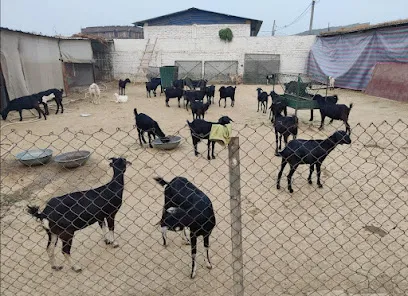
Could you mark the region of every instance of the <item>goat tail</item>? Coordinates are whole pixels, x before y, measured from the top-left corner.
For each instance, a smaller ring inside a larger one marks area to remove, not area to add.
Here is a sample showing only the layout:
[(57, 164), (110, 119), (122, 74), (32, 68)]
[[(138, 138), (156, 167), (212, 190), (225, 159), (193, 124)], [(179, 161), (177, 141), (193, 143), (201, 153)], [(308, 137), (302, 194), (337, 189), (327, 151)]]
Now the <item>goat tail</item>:
[(39, 212), (39, 207), (37, 206), (28, 206), (28, 209), (27, 210), (29, 214), (36, 218), (41, 220), (42, 221), (45, 217), (43, 213)]
[(154, 180), (160, 184), (161, 186), (165, 186), (168, 185), (168, 181), (167, 183), (163, 178), (159, 177), (155, 177)]
[(134, 113), (136, 117), (138, 114), (137, 110), (138, 109), (134, 108)]
[(349, 107), (349, 110), (351, 110), (353, 106), (353, 103), (351, 103)]

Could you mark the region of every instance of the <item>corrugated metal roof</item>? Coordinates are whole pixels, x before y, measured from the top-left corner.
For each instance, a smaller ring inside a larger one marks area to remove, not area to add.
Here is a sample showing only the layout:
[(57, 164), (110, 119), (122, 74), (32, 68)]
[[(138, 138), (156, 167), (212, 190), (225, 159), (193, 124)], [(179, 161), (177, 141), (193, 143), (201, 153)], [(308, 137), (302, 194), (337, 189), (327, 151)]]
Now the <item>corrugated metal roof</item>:
[(394, 27), (404, 25), (408, 25), (408, 19), (403, 19), (401, 20), (393, 21), (381, 23), (373, 25), (365, 25), (357, 26), (349, 28), (345, 28), (337, 31), (323, 32), (321, 32), (319, 36), (322, 37), (339, 35), (352, 33), (359, 32), (367, 31), (375, 29), (390, 27)]
[(0, 27), (0, 31), (7, 31), (19, 33), (31, 35), (40, 37), (56, 39), (71, 40), (90, 40), (86, 38), (75, 37), (61, 36), (54, 36), (44, 35), (39, 33), (31, 32), (26, 32), (18, 30), (15, 30), (4, 27)]
[(132, 26), (95, 26), (93, 27), (86, 27), (81, 29), (81, 32), (88, 33), (97, 33), (101, 32), (116, 31), (114, 30), (121, 31), (125, 31), (129, 30), (135, 32), (143, 32), (143, 29), (138, 27)]
[(149, 26), (170, 25), (181, 25), (204, 24), (245, 24), (247, 20), (251, 22), (251, 32), (255, 33), (252, 35), (257, 35), (262, 24), (262, 21), (249, 18), (242, 17), (225, 14), (200, 9), (192, 7), (186, 10), (181, 11), (157, 17), (136, 22), (132, 23), (136, 26), (143, 27), (146, 22)]

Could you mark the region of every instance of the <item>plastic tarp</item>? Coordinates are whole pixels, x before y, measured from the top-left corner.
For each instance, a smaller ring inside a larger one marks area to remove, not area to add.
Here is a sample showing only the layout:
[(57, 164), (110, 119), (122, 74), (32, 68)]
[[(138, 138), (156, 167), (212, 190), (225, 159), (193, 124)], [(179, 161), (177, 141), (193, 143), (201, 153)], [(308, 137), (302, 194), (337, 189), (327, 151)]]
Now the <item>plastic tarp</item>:
[(19, 97), (42, 91), (51, 88), (63, 88), (63, 78), (58, 43), (57, 39), (43, 37), (5, 30), (1, 30), (1, 55), (1, 66), (10, 100)]
[(408, 63), (378, 63), (375, 67), (370, 81), (365, 90), (365, 93), (371, 95), (390, 99), (399, 101), (403, 101), (408, 102)]
[(327, 75), (335, 77), (335, 86), (338, 87), (359, 90), (365, 89), (371, 77), (371, 74), (376, 64), (380, 62), (391, 62), (408, 63), (408, 25), (375, 29), (363, 32), (353, 33), (324, 37), (318, 37), (310, 52), (308, 62), (308, 75), (320, 82), (325, 83)]
[(61, 59), (62, 57), (63, 62), (74, 63), (93, 63), (93, 54), (90, 40), (61, 40), (60, 43)]

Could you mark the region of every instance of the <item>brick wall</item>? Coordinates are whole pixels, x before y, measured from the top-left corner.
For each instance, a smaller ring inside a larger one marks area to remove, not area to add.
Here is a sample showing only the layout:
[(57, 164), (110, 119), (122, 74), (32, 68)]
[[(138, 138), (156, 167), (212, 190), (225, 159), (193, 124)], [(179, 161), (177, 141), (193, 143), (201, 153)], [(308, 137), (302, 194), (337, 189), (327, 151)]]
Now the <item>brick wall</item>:
[(181, 26), (144, 26), (144, 33), (145, 39), (151, 38), (172, 39), (180, 39), (203, 38), (213, 38), (218, 37), (219, 29), (229, 28), (232, 30), (234, 37), (250, 37), (250, 24), (225, 24), (221, 25), (203, 25)]

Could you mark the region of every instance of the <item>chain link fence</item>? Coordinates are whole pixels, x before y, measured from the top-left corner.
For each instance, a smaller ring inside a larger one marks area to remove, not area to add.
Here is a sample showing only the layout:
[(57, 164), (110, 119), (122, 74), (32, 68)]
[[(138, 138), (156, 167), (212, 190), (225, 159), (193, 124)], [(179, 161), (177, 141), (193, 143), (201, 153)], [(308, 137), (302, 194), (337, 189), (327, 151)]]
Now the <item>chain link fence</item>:
[[(402, 296), (408, 293), (408, 142), (408, 126), (406, 122), (352, 126), (351, 145), (342, 145), (335, 148), (324, 161), (321, 175), (323, 187), (319, 189), (313, 177), (313, 184), (307, 184), (308, 166), (300, 166), (293, 177), (294, 193), (290, 194), (283, 180), (281, 190), (276, 189), (276, 178), (282, 160), (274, 155), (275, 145), (272, 127), (265, 125), (254, 126), (234, 124), (232, 140), (227, 150), (216, 144), (216, 159), (206, 160), (206, 143), (199, 144), (199, 157), (194, 156), (190, 132), (187, 126), (176, 132), (184, 140), (176, 150), (164, 151), (139, 146), (136, 129), (101, 130), (90, 133), (66, 129), (60, 133), (39, 134), (33, 131), (7, 131), (2, 133), (1, 146), (1, 295), (269, 295), (312, 296), (373, 294)], [(110, 181), (113, 175), (107, 158), (123, 156), (133, 164), (126, 171), (122, 206), (116, 216), (115, 235), (119, 248), (106, 246), (98, 222), (75, 233), (71, 254), (73, 260), (83, 267), (82, 273), (70, 270), (61, 253), (61, 241), (56, 245), (56, 261), (65, 267), (58, 272), (51, 269), (46, 251), (47, 236), (40, 223), (26, 212), (27, 205), (38, 205), (42, 210), (49, 198), (77, 191), (98, 187)], [(177, 176), (184, 176), (206, 194), (212, 201), (217, 223), (210, 237), (209, 253), (213, 266), (211, 270), (205, 268), (205, 252), (201, 236), (197, 245), (197, 276), (190, 280), (191, 264), (190, 246), (186, 245), (182, 233), (167, 232), (167, 248), (162, 243), (159, 223), (162, 214), (164, 199), (163, 188), (152, 179), (158, 175), (168, 181)], [(18, 152), (33, 148), (50, 148), (55, 155), (74, 150), (88, 150), (93, 153), (86, 165), (73, 169), (64, 169), (53, 161), (43, 166), (26, 167), (14, 159)], [(300, 124), (298, 139), (324, 139), (343, 125), (327, 125), (325, 132), (318, 132), (308, 124)]]

